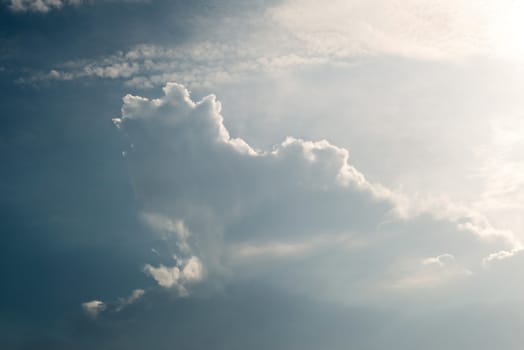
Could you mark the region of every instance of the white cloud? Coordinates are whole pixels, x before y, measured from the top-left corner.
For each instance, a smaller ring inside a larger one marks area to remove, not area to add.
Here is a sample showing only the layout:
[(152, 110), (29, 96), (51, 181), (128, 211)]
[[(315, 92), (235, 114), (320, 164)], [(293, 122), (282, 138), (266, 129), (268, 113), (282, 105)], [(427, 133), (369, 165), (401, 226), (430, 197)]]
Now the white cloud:
[(107, 305), (103, 302), (98, 300), (94, 300), (92, 301), (86, 302), (82, 304), (82, 307), (87, 315), (90, 317), (95, 318), (99, 315), (99, 313), (105, 310)]
[(455, 257), (453, 255), (445, 253), (438, 256), (426, 258), (422, 262), (423, 265), (430, 265), (435, 264), (441, 267), (445, 266), (447, 263), (451, 263), (455, 261)]
[[(323, 140), (314, 142), (290, 137), (268, 151), (255, 150), (241, 138), (232, 137), (224, 126), (220, 104), (212, 94), (195, 103), (182, 85), (171, 83), (164, 88), (164, 96), (156, 99), (127, 95), (122, 106), (122, 116), (114, 122), (126, 135), (131, 146), (125, 153), (136, 194), (143, 207), (145, 221), (155, 229), (171, 233), (176, 241), (186, 241), (189, 253), (172, 267), (146, 265), (145, 269), (161, 286), (187, 293), (187, 285), (202, 281), (204, 267), (208, 276), (216, 277), (226, 270), (235, 275), (264, 273), (270, 283), (284, 284), (288, 288), (310, 289), (312, 294), (348, 298), (366, 295), (369, 289), (380, 288), (389, 280), (405, 287), (420, 285), (412, 281), (446, 281), (466, 276), (482, 267), (482, 260), (496, 251), (512, 251), (518, 242), (512, 233), (494, 228), (487, 219), (469, 208), (442, 201), (420, 202), (397, 194), (378, 184), (372, 183), (349, 163), (349, 151)], [(434, 256), (435, 251), (448, 251), (461, 264), (451, 264), (446, 255), (435, 256), (445, 269), (432, 270), (431, 264), (419, 264), (429, 256)], [(293, 257), (301, 262), (300, 267), (296, 264), (275, 257)], [(358, 286), (363, 293), (347, 293)]]
[(523, 249), (521, 245), (517, 245), (519, 246), (512, 248), (514, 249), (506, 250), (501, 250), (490, 254), (482, 260), (485, 267), (489, 267), (490, 265), (493, 261), (504, 260), (512, 257), (521, 252), (522, 252)]
[(87, 315), (92, 318), (97, 318), (102, 312), (106, 312), (110, 311), (119, 312), (123, 310), (126, 307), (136, 302), (146, 294), (146, 291), (142, 289), (134, 289), (128, 297), (124, 298), (119, 298), (115, 301), (109, 302), (104, 302), (99, 300), (95, 300), (83, 303), (82, 302), (82, 307)]
[(183, 296), (188, 295), (188, 286), (193, 283), (201, 281), (204, 273), (202, 264), (197, 256), (193, 256), (186, 260), (177, 260), (177, 265), (170, 267), (162, 265), (155, 267), (148, 264), (144, 267), (144, 271), (156, 280), (159, 285), (165, 288), (171, 288), (175, 289)]

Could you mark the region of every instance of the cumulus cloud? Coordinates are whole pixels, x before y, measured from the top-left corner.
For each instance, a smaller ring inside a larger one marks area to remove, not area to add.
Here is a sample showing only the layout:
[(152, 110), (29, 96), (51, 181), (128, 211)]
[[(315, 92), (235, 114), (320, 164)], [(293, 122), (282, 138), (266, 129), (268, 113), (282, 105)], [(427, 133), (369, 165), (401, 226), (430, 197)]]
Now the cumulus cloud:
[[(472, 210), (444, 204), (422, 205), (369, 180), (349, 163), (349, 151), (325, 141), (308, 141), (291, 137), (269, 150), (256, 150), (241, 138), (231, 136), (224, 124), (220, 104), (212, 94), (195, 103), (182, 85), (170, 83), (163, 88), (164, 96), (154, 99), (130, 95), (124, 96), (121, 117), (113, 121), (130, 142), (125, 154), (137, 197), (142, 206), (143, 218), (149, 226), (174, 240), (176, 253), (182, 253), (182, 258), (175, 257), (175, 266), (146, 266), (144, 271), (156, 280), (160, 286), (187, 293), (186, 286), (203, 280), (203, 271), (212, 278), (220, 275), (247, 276), (263, 274), (270, 283), (284, 284), (288, 288), (298, 288), (315, 294), (358, 297), (372, 290), (377, 291), (401, 285), (410, 288), (424, 284), (430, 285), (469, 275), (471, 271), (482, 268), (482, 259), (495, 252), (515, 249), (517, 241), (512, 234), (492, 227), (487, 219)], [(290, 283), (289, 274), (293, 276), (295, 283)], [(436, 255), (440, 251), (450, 252), (443, 255)]]
[(144, 271), (155, 279), (159, 285), (165, 288), (174, 288), (183, 296), (188, 294), (187, 285), (200, 281), (203, 277), (203, 267), (198, 257), (193, 256), (184, 261), (178, 261), (176, 266), (169, 267), (162, 265), (155, 267), (148, 264), (144, 267)]

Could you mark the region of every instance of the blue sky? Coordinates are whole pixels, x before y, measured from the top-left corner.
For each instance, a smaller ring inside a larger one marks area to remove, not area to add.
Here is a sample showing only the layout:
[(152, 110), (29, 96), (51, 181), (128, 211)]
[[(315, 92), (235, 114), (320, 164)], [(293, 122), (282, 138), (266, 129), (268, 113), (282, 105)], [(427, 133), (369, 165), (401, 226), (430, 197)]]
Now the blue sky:
[(522, 119), (524, 7), (516, 1), (336, 0), (328, 5), (309, 0), (262, 1), (10, 0), (0, 2), (1, 161), (0, 184), (1, 234), (0, 345), (1, 349), (423, 349), (521, 349), (524, 282), (521, 277), (524, 197), (524, 126)]

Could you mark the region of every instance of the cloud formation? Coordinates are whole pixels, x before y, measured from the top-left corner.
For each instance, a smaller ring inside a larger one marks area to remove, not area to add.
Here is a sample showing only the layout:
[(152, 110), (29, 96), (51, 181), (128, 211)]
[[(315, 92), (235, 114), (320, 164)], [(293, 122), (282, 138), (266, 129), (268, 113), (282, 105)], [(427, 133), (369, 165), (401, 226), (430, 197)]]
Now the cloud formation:
[[(463, 278), (482, 270), (482, 261), (491, 254), (504, 254), (509, 257), (519, 250), (518, 241), (511, 233), (493, 228), (487, 219), (469, 209), (455, 206), (449, 203), (427, 204), (415, 202), (378, 184), (367, 181), (364, 175), (349, 163), (349, 152), (326, 141), (307, 141), (290, 137), (267, 151), (255, 149), (241, 138), (231, 136), (224, 124), (220, 104), (212, 94), (196, 102), (192, 100), (187, 88), (175, 83), (169, 83), (163, 88), (164, 96), (154, 99), (128, 95), (123, 98), (122, 116), (113, 121), (128, 139), (129, 147), (124, 153), (137, 197), (142, 205), (144, 222), (173, 242), (171, 253), (177, 262), (172, 266), (146, 266), (144, 270), (162, 286), (187, 294), (186, 285), (202, 282), (204, 269), (209, 279), (264, 275), (269, 283), (337, 298), (356, 298), (379, 291), (431, 287), (455, 279)], [(294, 275), (295, 283), (289, 284), (289, 277)]]

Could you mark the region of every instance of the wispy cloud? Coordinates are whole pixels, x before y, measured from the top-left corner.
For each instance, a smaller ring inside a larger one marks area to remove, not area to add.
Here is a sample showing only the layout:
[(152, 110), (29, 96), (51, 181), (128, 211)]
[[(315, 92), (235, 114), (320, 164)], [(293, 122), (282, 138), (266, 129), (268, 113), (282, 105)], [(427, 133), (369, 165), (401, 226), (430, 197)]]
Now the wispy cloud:
[(8, 6), (12, 11), (17, 12), (33, 12), (46, 13), (53, 10), (57, 10), (62, 8), (66, 6), (78, 6), (84, 4), (89, 4), (109, 2), (122, 2), (131, 3), (148, 2), (151, 0), (8, 0)]
[[(89, 78), (116, 79), (124, 80), (128, 86), (147, 88), (162, 85), (169, 81), (176, 81), (193, 86), (209, 86), (210, 84), (237, 81), (253, 74), (270, 73), (301, 67), (328, 63), (327, 57), (308, 55), (301, 51), (281, 50), (273, 51), (260, 47), (244, 44), (203, 42), (198, 44), (191, 44), (174, 48), (165, 48), (161, 46), (149, 45), (140, 45), (125, 53), (121, 52), (94, 60), (82, 60), (67, 62), (47, 72), (20, 79), (23, 83), (37, 83), (41, 81), (55, 80), (64, 81)], [(340, 60), (338, 64), (350, 64), (344, 60)], [(337, 64), (333, 60), (330, 64)]]
[(44, 80), (67, 80), (91, 78), (122, 79), (130, 86), (145, 87), (160, 86), (169, 81), (178, 81), (190, 86), (198, 86), (235, 81), (260, 73), (271, 73), (315, 65), (349, 65), (360, 59), (372, 57), (401, 57), (415, 60), (461, 62), (471, 59), (482, 58), (519, 61), (522, 57), (524, 48), (517, 33), (524, 32), (524, 27), (518, 17), (509, 14), (524, 13), (522, 6), (517, 1), (507, 0), (500, 2), (444, 1), (392, 1), (374, 0), (370, 2), (354, 1), (335, 1), (328, 6), (310, 0), (293, 0), (271, 7), (256, 16), (250, 16), (244, 20), (254, 23), (246, 33), (238, 33), (234, 24), (240, 19), (222, 22), (225, 34), (208, 33), (209, 40), (196, 40), (189, 43), (171, 47), (146, 44), (137, 46), (125, 52), (118, 51), (113, 54), (92, 59), (64, 62), (47, 71), (24, 77), (19, 81), (33, 83)]

